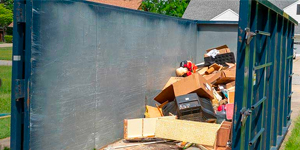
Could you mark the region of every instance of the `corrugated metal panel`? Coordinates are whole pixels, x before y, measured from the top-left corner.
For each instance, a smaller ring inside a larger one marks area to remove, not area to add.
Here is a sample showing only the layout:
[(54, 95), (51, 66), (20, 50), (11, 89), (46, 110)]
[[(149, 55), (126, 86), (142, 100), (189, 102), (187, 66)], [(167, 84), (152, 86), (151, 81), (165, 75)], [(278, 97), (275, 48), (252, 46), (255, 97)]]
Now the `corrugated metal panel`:
[[(236, 56), (237, 48), (237, 36), (238, 24), (227, 24), (227, 22), (211, 22), (211, 24), (208, 23), (210, 22), (203, 22), (199, 23), (198, 21), (198, 33), (197, 50), (198, 48), (197, 55), (197, 62), (204, 62), (204, 57), (203, 57), (206, 52), (206, 50), (215, 47), (223, 45), (227, 45), (230, 49), (231, 51), (235, 53), (235, 57)], [(218, 24), (220, 23), (225, 23), (223, 24)]]
[[(85, 149), (100, 148), (121, 138), (123, 134), (123, 119), (143, 117), (145, 104), (154, 104), (153, 99), (160, 91), (169, 78), (175, 75), (175, 68), (179, 66), (179, 62), (187, 59), (196, 60), (197, 42), (197, 23), (193, 21), (148, 13), (88, 2), (54, 1), (32, 1), (32, 15), (28, 12), (28, 16), (32, 16), (31, 21), (26, 22), (26, 29), (32, 29), (30, 33), (31, 37), (26, 37), (26, 53), (26, 72), (30, 74), (24, 78), (25, 87), (29, 90), (26, 94), (29, 103), (23, 103), (25, 111), (25, 126), (16, 128), (23, 129), (22, 133), (12, 134), (12, 140), (24, 133), (25, 137), (24, 148), (33, 150), (62, 149)], [(16, 149), (20, 148), (17, 142), (11, 142), (16, 144)], [(18, 76), (24, 73), (18, 71)], [(20, 50), (14, 47), (14, 51)], [(13, 121), (14, 125), (19, 123)], [(14, 65), (14, 70), (18, 66)]]
[(240, 12), (238, 51), (237, 63), (235, 109), (232, 147), (236, 150), (243, 149), (278, 149), (281, 144), (289, 126), (290, 122), (291, 82), (293, 43), (294, 28), (295, 20), (288, 16), (279, 9), (270, 3), (265, 1), (241, 1), (240, 7), (243, 8)]

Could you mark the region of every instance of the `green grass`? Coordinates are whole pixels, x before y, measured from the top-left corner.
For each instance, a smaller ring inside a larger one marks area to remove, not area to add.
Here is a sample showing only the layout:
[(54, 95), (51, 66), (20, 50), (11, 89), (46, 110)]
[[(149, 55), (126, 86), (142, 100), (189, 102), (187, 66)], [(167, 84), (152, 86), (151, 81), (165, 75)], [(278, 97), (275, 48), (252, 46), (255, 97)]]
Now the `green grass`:
[(10, 136), (10, 118), (3, 118), (5, 119), (0, 119), (0, 139), (2, 139)]
[(285, 146), (285, 150), (295, 150), (300, 148), (300, 116), (295, 120), (294, 124), (295, 122), (295, 125), (292, 131), (291, 135), (288, 140)]
[[(0, 77), (2, 81), (2, 85), (0, 88), (0, 113), (10, 113), (11, 111), (11, 96), (10, 98), (11, 92), (11, 73), (12, 67), (10, 66), (0, 66)], [(5, 138), (10, 136), (10, 118), (6, 118), (4, 119), (0, 119), (0, 139)]]
[(12, 47), (3, 47), (5, 48), (0, 48), (0, 60), (12, 60)]
[(10, 66), (0, 66), (0, 77), (2, 81), (2, 86), (0, 88), (0, 113), (10, 113), (11, 109), (10, 107), (11, 103), (10, 101), (11, 97), (11, 75), (12, 67)]

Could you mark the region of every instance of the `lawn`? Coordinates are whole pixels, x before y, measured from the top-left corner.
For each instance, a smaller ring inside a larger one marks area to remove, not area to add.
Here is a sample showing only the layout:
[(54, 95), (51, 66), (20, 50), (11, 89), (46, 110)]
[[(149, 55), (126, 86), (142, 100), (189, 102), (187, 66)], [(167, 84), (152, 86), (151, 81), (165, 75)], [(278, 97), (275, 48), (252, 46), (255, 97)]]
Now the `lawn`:
[(285, 150), (295, 150), (300, 148), (300, 115), (295, 121), (295, 125), (292, 131), (292, 133), (287, 142), (285, 146)]
[(5, 48), (0, 48), (0, 60), (12, 60), (12, 47), (3, 47)]
[(2, 139), (10, 136), (10, 118), (3, 118), (5, 119), (0, 119), (0, 139)]
[[(0, 88), (0, 113), (10, 113), (11, 111), (11, 104), (10, 100), (11, 90), (11, 73), (12, 67), (10, 66), (0, 66), (0, 77), (2, 80), (2, 85)], [(10, 118), (6, 118), (4, 119), (0, 119), (0, 139), (7, 137), (9, 137), (10, 133)]]

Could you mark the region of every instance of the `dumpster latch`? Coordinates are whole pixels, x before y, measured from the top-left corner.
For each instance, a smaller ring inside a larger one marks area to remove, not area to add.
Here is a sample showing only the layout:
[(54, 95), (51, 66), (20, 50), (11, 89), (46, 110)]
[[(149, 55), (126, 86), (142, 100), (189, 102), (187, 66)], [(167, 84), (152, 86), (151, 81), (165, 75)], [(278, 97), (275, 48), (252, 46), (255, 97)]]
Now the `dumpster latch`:
[(252, 112), (252, 111), (253, 110), (247, 109), (244, 107), (243, 107), (240, 112), (241, 116), (242, 114), (241, 121), (242, 125), (244, 126), (246, 121), (249, 115), (250, 116)]
[(251, 41), (256, 34), (256, 33), (250, 31), (250, 28), (247, 28), (245, 29), (246, 33), (246, 41), (247, 39), (246, 44), (249, 45)]
[(14, 91), (15, 89), (14, 93), (15, 91), (15, 99), (18, 101), (19, 98), (24, 98), (25, 96), (25, 80), (23, 79), (16, 79), (15, 82), (15, 86)]

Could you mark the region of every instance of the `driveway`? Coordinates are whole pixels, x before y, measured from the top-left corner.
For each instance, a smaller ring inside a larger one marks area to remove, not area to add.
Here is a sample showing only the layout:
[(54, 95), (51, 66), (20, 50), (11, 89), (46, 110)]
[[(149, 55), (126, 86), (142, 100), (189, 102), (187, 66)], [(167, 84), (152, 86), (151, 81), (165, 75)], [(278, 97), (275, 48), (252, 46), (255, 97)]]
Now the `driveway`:
[(12, 47), (12, 43), (3, 43), (5, 44), (0, 44), (0, 48), (3, 47)]
[(12, 61), (4, 60), (0, 60), (0, 66), (12, 66)]

